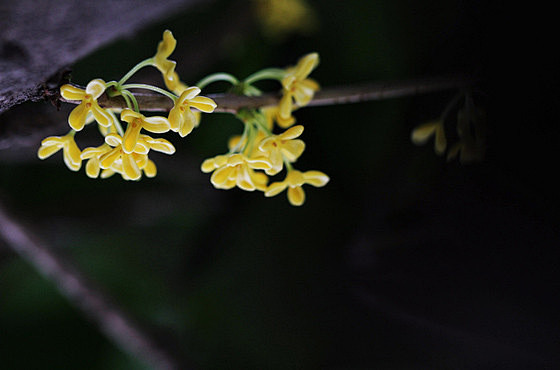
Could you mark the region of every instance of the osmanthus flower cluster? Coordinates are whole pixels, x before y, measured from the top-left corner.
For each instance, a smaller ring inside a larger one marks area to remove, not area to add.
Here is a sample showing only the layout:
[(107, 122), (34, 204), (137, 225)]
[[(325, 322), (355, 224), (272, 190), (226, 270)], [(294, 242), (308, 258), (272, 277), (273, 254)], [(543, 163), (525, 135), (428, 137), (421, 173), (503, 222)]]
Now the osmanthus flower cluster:
[[(90, 178), (107, 178), (118, 173), (124, 180), (140, 180), (142, 176), (153, 177), (157, 174), (156, 165), (149, 157), (151, 150), (172, 155), (176, 150), (170, 141), (152, 136), (172, 131), (184, 137), (191, 133), (200, 123), (200, 112), (213, 113), (217, 106), (213, 99), (201, 95), (201, 89), (216, 81), (226, 81), (232, 85), (230, 92), (251, 96), (263, 93), (253, 84), (266, 79), (279, 81), (282, 91), (282, 98), (277, 106), (254, 109), (241, 109), (234, 115), (244, 123), (243, 133), (230, 139), (228, 152), (205, 160), (201, 167), (203, 172), (212, 173), (210, 180), (217, 189), (230, 189), (236, 187), (248, 191), (260, 190), (268, 197), (276, 195), (286, 189), (290, 204), (299, 205), (304, 204), (305, 194), (302, 186), (308, 184), (317, 187), (324, 186), (329, 180), (328, 176), (318, 171), (299, 171), (294, 168), (294, 164), (304, 151), (306, 145), (300, 138), (304, 129), (301, 124), (295, 125), (296, 120), (292, 113), (296, 108), (307, 106), (320, 86), (307, 76), (318, 66), (319, 58), (317, 52), (304, 56), (295, 66), (284, 69), (271, 68), (262, 70), (241, 81), (228, 73), (217, 73), (206, 77), (191, 87), (181, 81), (176, 69), (176, 62), (168, 59), (175, 49), (176, 41), (171, 32), (167, 30), (163, 34), (163, 39), (158, 45), (156, 55), (139, 63), (118, 81), (107, 82), (98, 78), (91, 81), (83, 88), (69, 84), (63, 85), (60, 89), (61, 97), (78, 104), (69, 115), (68, 122), (70, 129), (66, 135), (49, 137), (43, 140), (38, 151), (39, 158), (44, 160), (62, 149), (65, 164), (73, 171), (78, 171), (86, 160), (85, 171)], [(173, 101), (173, 106), (166, 116), (159, 115), (145, 116), (132, 90), (148, 90), (165, 96)], [(144, 84), (126, 82), (138, 71), (147, 66), (155, 67), (161, 74), (165, 88)], [(96, 125), (103, 138), (98, 145), (81, 150), (75, 140), (76, 133), (91, 125)], [(121, 96), (127, 104), (126, 108), (101, 107), (97, 100), (104, 94), (110, 97)], [(271, 181), (271, 177), (279, 176), (284, 169), (286, 174), (281, 181)]]

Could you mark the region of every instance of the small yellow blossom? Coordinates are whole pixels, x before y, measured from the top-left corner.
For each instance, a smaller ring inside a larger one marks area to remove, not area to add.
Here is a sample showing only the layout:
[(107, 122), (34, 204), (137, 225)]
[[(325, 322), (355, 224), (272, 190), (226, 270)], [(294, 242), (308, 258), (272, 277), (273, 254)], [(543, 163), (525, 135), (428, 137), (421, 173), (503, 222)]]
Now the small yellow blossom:
[(304, 128), (302, 125), (298, 125), (286, 130), (283, 134), (270, 136), (264, 139), (260, 142), (259, 149), (269, 160), (271, 167), (265, 171), (269, 175), (274, 175), (280, 172), (283, 168), (284, 160), (291, 162), (295, 162), (303, 152), (305, 148), (305, 143), (301, 140), (295, 138), (299, 137), (302, 133)]
[(74, 140), (74, 131), (62, 137), (54, 136), (45, 138), (41, 143), (41, 146), (38, 151), (38, 156), (41, 160), (49, 157), (61, 149), (63, 150), (63, 159), (68, 168), (74, 171), (78, 171), (81, 167), (81, 163), (80, 150)]
[(201, 166), (201, 170), (206, 173), (214, 171), (211, 177), (211, 181), (214, 186), (219, 189), (230, 189), (236, 186), (244, 190), (249, 191), (259, 190), (264, 191), (268, 180), (267, 176), (262, 173), (253, 171), (256, 170), (268, 169), (270, 165), (267, 161), (259, 159), (251, 159), (240, 153), (225, 155), (221, 155), (205, 160)]
[[(261, 112), (262, 112), (265, 118), (267, 127), (270, 130), (272, 130), (275, 121), (281, 128), (287, 128), (293, 125), (296, 121), (295, 117), (293, 117), (290, 113), (290, 117), (284, 118), (280, 115), (280, 111), (278, 106), (272, 106), (270, 107), (261, 108)], [(292, 111), (297, 110), (294, 106)]]
[(195, 113), (190, 109), (193, 108), (206, 113), (212, 113), (217, 106), (212, 99), (202, 96), (197, 96), (201, 91), (198, 87), (193, 86), (186, 89), (177, 100), (174, 105), (169, 114), (169, 119), (171, 130), (179, 133), (181, 137), (184, 137), (192, 131), (194, 127), (198, 125), (199, 119)]
[(286, 121), (290, 119), (293, 108), (293, 99), (301, 107), (307, 105), (312, 99), (315, 93), (319, 88), (318, 83), (307, 77), (319, 63), (319, 55), (316, 53), (310, 53), (300, 59), (296, 66), (287, 70), (286, 74), (282, 80), (283, 90), (283, 96), (279, 104), (279, 114), (282, 119)]
[(412, 131), (411, 136), (411, 140), (414, 144), (419, 145), (423, 145), (435, 134), (434, 148), (437, 154), (440, 155), (444, 153), (447, 145), (447, 141), (445, 135), (443, 123), (440, 119), (439, 121), (435, 121), (426, 123), (418, 126)]
[(176, 40), (173, 36), (171, 31), (167, 30), (163, 34), (163, 40), (158, 45), (157, 52), (153, 58), (153, 64), (162, 74), (164, 78), (164, 82), (167, 88), (177, 94), (181, 94), (187, 87), (184, 83), (181, 82), (177, 73), (175, 72), (176, 62), (171, 60), (167, 59), (172, 53), (176, 46)]
[(315, 13), (305, 0), (255, 0), (258, 19), (262, 24), (264, 32), (270, 36), (279, 38), (293, 32), (299, 31), (305, 33), (311, 31), (316, 27), (317, 21)]
[(121, 113), (121, 119), (129, 123), (123, 138), (123, 150), (128, 154), (132, 153), (135, 149), (139, 138), (141, 129), (155, 133), (163, 133), (170, 130), (170, 123), (167, 118), (159, 116), (145, 117), (145, 116), (130, 109), (126, 108)]
[(100, 157), (106, 153), (112, 150), (112, 147), (105, 143), (98, 147), (90, 147), (83, 150), (81, 154), (81, 160), (89, 160), (86, 164), (86, 173), (88, 177), (93, 178), (98, 178), (100, 171)]
[(91, 112), (96, 121), (101, 125), (107, 127), (112, 123), (111, 115), (105, 110), (98, 105), (97, 100), (103, 93), (105, 90), (105, 82), (100, 79), (94, 79), (88, 83), (85, 90), (79, 88), (75, 86), (68, 84), (63, 85), (60, 89), (61, 94), (65, 99), (72, 100), (78, 100), (82, 102), (70, 113), (68, 120), (70, 127), (76, 131), (82, 130), (85, 124), (89, 112)]
[(299, 206), (303, 204), (305, 200), (305, 193), (302, 187), (305, 184), (309, 184), (317, 187), (321, 187), (327, 184), (330, 178), (325, 174), (319, 171), (310, 171), (302, 172), (295, 170), (290, 170), (287, 175), (284, 181), (280, 182), (274, 182), (268, 186), (265, 192), (265, 197), (271, 197), (277, 195), (288, 187), (287, 195), (290, 203), (295, 206)]

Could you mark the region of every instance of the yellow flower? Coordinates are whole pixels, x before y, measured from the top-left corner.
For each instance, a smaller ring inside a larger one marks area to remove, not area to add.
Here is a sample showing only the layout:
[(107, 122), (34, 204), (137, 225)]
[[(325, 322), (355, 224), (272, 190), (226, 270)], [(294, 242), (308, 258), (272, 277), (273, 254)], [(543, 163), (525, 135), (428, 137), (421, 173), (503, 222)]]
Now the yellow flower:
[(303, 0), (255, 0), (258, 19), (263, 27), (263, 31), (273, 37), (281, 37), (293, 32), (300, 31), (304, 33), (311, 31), (315, 28), (317, 21), (316, 16), (312, 8)]
[[(272, 130), (275, 121), (281, 128), (287, 128), (293, 125), (297, 121), (291, 114), (288, 118), (284, 118), (280, 115), (280, 111), (278, 106), (273, 106), (269, 107), (261, 108), (261, 111), (265, 117), (267, 128), (270, 130)], [(293, 107), (293, 111), (296, 109)]]
[(45, 138), (41, 143), (41, 146), (38, 151), (38, 156), (41, 160), (49, 157), (61, 149), (63, 150), (63, 155), (64, 161), (68, 168), (74, 171), (78, 171), (81, 166), (80, 150), (74, 140), (74, 131), (62, 137), (54, 136)]
[(293, 68), (289, 68), (286, 72), (286, 74), (282, 80), (283, 90), (283, 96), (279, 104), (279, 112), (282, 119), (289, 120), (293, 109), (293, 98), (300, 107), (307, 105), (312, 99), (315, 92), (319, 90), (319, 85), (314, 80), (307, 78), (310, 73), (319, 64), (319, 55), (316, 53), (310, 53), (300, 59), (297, 65)]
[(123, 137), (123, 150), (128, 154), (132, 153), (135, 149), (139, 138), (141, 129), (155, 133), (163, 133), (170, 130), (170, 123), (167, 118), (159, 116), (147, 117), (130, 109), (126, 108), (121, 113), (121, 120), (128, 122), (128, 125), (125, 133)]
[(239, 153), (225, 155), (221, 155), (205, 160), (201, 166), (201, 170), (206, 173), (214, 171), (211, 177), (211, 181), (214, 186), (219, 189), (230, 189), (237, 185), (240, 188), (247, 191), (259, 190), (264, 191), (268, 180), (267, 176), (262, 173), (253, 171), (256, 169), (266, 169), (270, 167), (269, 162), (259, 159), (251, 159)]
[(265, 171), (269, 175), (274, 175), (278, 173), (283, 169), (284, 159), (290, 162), (295, 162), (305, 149), (305, 144), (301, 139), (294, 140), (302, 134), (304, 128), (302, 125), (298, 125), (291, 128), (279, 135), (270, 136), (262, 140), (259, 146), (259, 151), (264, 152), (270, 163), (271, 167)]
[(86, 166), (86, 173), (88, 177), (93, 178), (97, 178), (99, 174), (100, 170), (100, 157), (108, 152), (112, 150), (112, 147), (105, 143), (98, 147), (90, 147), (85, 149), (81, 154), (81, 159), (84, 160), (88, 159)]
[(199, 119), (191, 109), (191, 107), (203, 112), (212, 113), (217, 106), (213, 100), (209, 98), (201, 96), (197, 96), (201, 91), (198, 87), (194, 86), (186, 89), (177, 100), (174, 105), (169, 114), (169, 120), (172, 130), (179, 133), (181, 137), (188, 135), (198, 123)]
[(188, 87), (181, 82), (177, 73), (175, 72), (176, 62), (167, 59), (173, 52), (176, 46), (176, 40), (173, 36), (171, 31), (167, 30), (163, 32), (163, 40), (158, 45), (157, 52), (153, 58), (153, 64), (162, 74), (164, 78), (164, 82), (167, 88), (177, 94), (180, 94)]
[(290, 203), (295, 206), (299, 206), (303, 204), (305, 200), (305, 193), (302, 187), (305, 184), (309, 184), (317, 187), (321, 187), (327, 184), (330, 178), (325, 174), (319, 171), (307, 171), (303, 173), (296, 170), (290, 170), (287, 175), (284, 181), (272, 183), (267, 188), (265, 192), (265, 197), (271, 197), (277, 195), (288, 187), (287, 195)]
[(418, 126), (412, 131), (411, 136), (411, 140), (414, 144), (419, 145), (423, 145), (435, 134), (434, 148), (437, 154), (440, 155), (444, 153), (447, 145), (447, 141), (445, 135), (443, 124), (441, 120), (426, 123)]
[[(146, 176), (150, 178), (155, 177), (157, 173), (157, 169), (155, 163), (147, 158), (149, 157), (144, 154), (132, 153), (131, 157), (134, 161), (139, 169), (143, 171)], [(104, 169), (101, 173), (100, 177), (103, 179), (110, 177), (116, 173), (120, 173), (124, 180), (136, 180), (140, 178), (130, 178), (127, 173), (123, 169), (123, 162), (118, 160), (112, 164), (110, 168)]]
[(70, 127), (76, 131), (82, 130), (85, 124), (89, 112), (91, 112), (98, 123), (105, 127), (109, 126), (112, 122), (110, 114), (98, 105), (97, 100), (103, 93), (105, 90), (105, 82), (100, 79), (94, 79), (88, 83), (85, 90), (79, 88), (69, 84), (64, 85), (60, 88), (61, 94), (65, 99), (78, 101), (82, 101), (77, 107), (73, 109), (69, 116), (68, 121)]

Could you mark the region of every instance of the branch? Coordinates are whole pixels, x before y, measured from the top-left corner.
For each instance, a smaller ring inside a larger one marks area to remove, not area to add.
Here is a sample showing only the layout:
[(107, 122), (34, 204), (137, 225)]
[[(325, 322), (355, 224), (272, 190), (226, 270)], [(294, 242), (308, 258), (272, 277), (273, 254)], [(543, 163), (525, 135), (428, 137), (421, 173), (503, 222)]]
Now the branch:
[(23, 258), (33, 265), (44, 277), (53, 282), (59, 291), (68, 298), (70, 302), (99, 324), (101, 331), (119, 347), (133, 356), (142, 360), (156, 369), (177, 369), (178, 365), (176, 360), (157, 346), (152, 338), (135, 323), (118, 307), (113, 304), (95, 287), (91, 285), (83, 275), (64, 258), (57, 254), (41, 241), (31, 236), (27, 229), (9, 216), (0, 203), (0, 238), (4, 239), (7, 245)]
[[(403, 97), (435, 92), (462, 88), (471, 85), (473, 81), (460, 77), (432, 77), (434, 78), (415, 79), (403, 81), (396, 81), (378, 82), (325, 88), (316, 93), (314, 98), (307, 106), (318, 106), (353, 103)], [(250, 97), (227, 93), (223, 94), (208, 94), (217, 104), (216, 112), (236, 113), (240, 108), (256, 108), (277, 105), (281, 97), (280, 93), (266, 93), (260, 96)], [(141, 111), (152, 111), (156, 112), (169, 111), (173, 106), (172, 100), (160, 94), (142, 91), (134, 93)], [(104, 94), (97, 100), (101, 106), (107, 108), (127, 108), (125, 100), (120, 96), (112, 97)], [(60, 97), (60, 101), (76, 104), (81, 102), (68, 100)]]

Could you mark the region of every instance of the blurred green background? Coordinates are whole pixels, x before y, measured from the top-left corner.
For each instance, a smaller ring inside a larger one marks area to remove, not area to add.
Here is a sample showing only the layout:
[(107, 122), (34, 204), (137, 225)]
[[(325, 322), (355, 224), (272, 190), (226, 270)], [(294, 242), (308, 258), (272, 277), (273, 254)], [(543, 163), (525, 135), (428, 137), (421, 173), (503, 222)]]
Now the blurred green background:
[[(118, 79), (135, 63), (152, 55), (164, 29), (171, 29), (179, 43), (173, 56), (182, 79), (191, 84), (210, 73), (224, 71), (242, 78), (259, 69), (294, 64), (300, 56), (316, 50), (322, 61), (312, 77), (325, 86), (456, 73), (476, 74), (489, 117), (488, 155), (483, 162), (464, 166), (435, 155), (431, 144), (418, 148), (409, 141), (411, 128), (439, 116), (455, 91), (358, 104), (300, 109), (294, 114), (305, 129), (306, 150), (297, 164), (297, 169), (324, 171), (332, 180), (324, 189), (306, 188), (307, 200), (303, 207), (290, 207), (284, 193), (269, 199), (258, 193), (215, 190), (199, 168), (204, 159), (225, 152), (228, 137), (241, 132), (241, 124), (227, 114), (204, 115), (201, 126), (182, 141), (175, 135), (163, 135), (178, 148), (173, 156), (153, 155), (159, 171), (156, 178), (128, 183), (117, 177), (93, 182), (83, 173), (69, 172), (58, 154), (47, 160), (2, 161), (0, 168), (0, 194), (12, 211), (53, 247), (75, 258), (80, 269), (176, 355), (201, 369), (407, 369), (533, 368), (558, 364), (556, 311), (557, 277), (552, 268), (558, 260), (557, 199), (553, 184), (542, 182), (532, 159), (551, 153), (559, 134), (537, 118), (533, 131), (517, 130), (518, 125), (509, 125), (500, 98), (494, 99), (495, 87), (504, 75), (492, 69), (495, 35), (489, 33), (492, 17), (483, 1), (309, 1), (316, 22), (311, 30), (272, 37), (260, 24), (251, 2), (216, 1), (196, 6), (93, 53), (72, 66), (72, 82), (84, 85), (93, 78)], [(26, 262), (0, 244), (0, 368), (8, 369), (141, 369), (145, 366), (113, 345)], [(156, 71), (146, 70), (136, 80), (159, 81)], [(96, 139), (93, 131), (83, 136), (82, 146)], [(65, 106), (57, 113), (63, 123), (71, 107)]]

